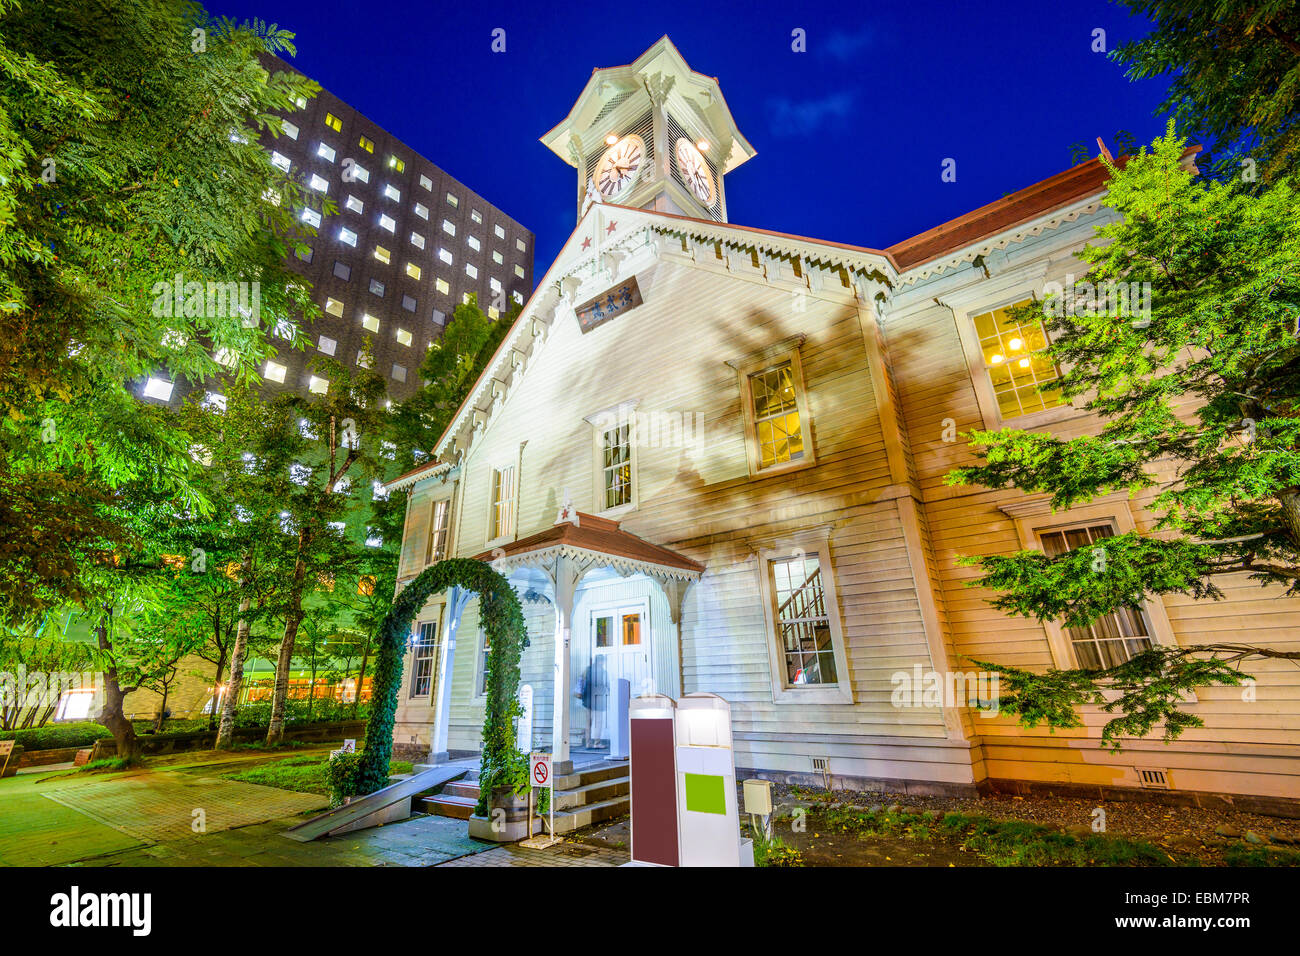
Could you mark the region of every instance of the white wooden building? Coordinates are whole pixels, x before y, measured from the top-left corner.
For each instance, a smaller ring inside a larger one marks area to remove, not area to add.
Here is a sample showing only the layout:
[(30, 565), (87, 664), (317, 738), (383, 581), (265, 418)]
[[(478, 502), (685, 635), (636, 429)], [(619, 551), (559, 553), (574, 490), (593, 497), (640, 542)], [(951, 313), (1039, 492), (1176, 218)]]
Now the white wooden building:
[[(944, 474), (974, 459), (955, 433), (1007, 425), (1069, 435), (1098, 429), (1097, 419), (1033, 390), (1058, 372), (1039, 354), (1044, 330), (1010, 325), (1004, 307), (1043, 295), (1044, 285), (1087, 270), (1073, 255), (1104, 220), (1104, 168), (1092, 160), (891, 248), (874, 250), (729, 224), (724, 176), (755, 153), (736, 127), (716, 80), (692, 72), (666, 37), (630, 65), (596, 71), (567, 117), (542, 140), (577, 171), (576, 228), (434, 451), (435, 461), (391, 483), (410, 492), (398, 587), (442, 556), (485, 557), (510, 577), (524, 601), (530, 641), (521, 666), (534, 695), (533, 743), (563, 764), (572, 750), (608, 747), (612, 679), (625, 676), (636, 693), (716, 692), (732, 704), (738, 769), (780, 777), (925, 791), (1048, 784), (1095, 788), (1156, 786), (1282, 803), (1300, 793), (1300, 671), (1284, 662), (1254, 663), (1254, 700), (1231, 688), (1206, 688), (1189, 707), (1206, 722), (1170, 745), (1153, 736), (1114, 754), (1099, 748), (1100, 713), (1077, 731), (1025, 730), (1009, 717), (981, 715), (965, 692), (939, 701), (901, 691), (911, 679), (971, 672), (970, 658), (1044, 669), (1120, 659), (1149, 642), (1251, 641), (1297, 648), (1295, 604), (1246, 580), (1227, 582), (1228, 601), (1152, 600), (1139, 612), (1078, 633), (995, 612), (958, 556), (1065, 547), (1151, 523), (1149, 498), (1110, 497), (1062, 514), (1019, 492), (947, 487)], [(412, 637), (394, 741), (399, 750), (435, 756), (476, 752), (483, 719), (483, 642), (474, 601), (449, 609), (444, 595), (426, 605)]]

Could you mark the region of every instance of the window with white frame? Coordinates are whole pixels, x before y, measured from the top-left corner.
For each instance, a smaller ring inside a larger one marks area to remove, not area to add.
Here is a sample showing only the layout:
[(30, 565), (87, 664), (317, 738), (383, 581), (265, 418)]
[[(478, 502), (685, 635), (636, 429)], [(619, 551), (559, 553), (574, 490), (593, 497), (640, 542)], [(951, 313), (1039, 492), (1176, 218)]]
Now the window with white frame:
[(391, 184), (386, 184), (383, 191), (383, 195), (387, 198), (396, 201), (400, 201), (401, 193), (399, 189)]
[(326, 143), (322, 142), (318, 144), (317, 153), (318, 157), (322, 158), (331, 163), (335, 162), (336, 151)]
[(439, 621), (435, 620), (420, 622), (413, 643), (410, 698), (428, 697), (431, 692), (439, 642)]
[(633, 504), (633, 471), (632, 424), (629, 416), (622, 415), (600, 430), (602, 505), (605, 510)]
[(321, 213), (308, 207), (303, 207), (300, 217), (302, 221), (307, 223), (315, 228), (319, 228), (322, 221)]
[(380, 216), (379, 223), (380, 227), (390, 232), (390, 233), (395, 232), (395, 220), (391, 217), (385, 214)]
[[(1041, 317), (1017, 319), (1012, 313), (1013, 309), (1033, 306), (1033, 299), (1027, 299), (1020, 302), (994, 309), (972, 316), (985, 371), (988, 376), (1002, 417), (1008, 419), (1058, 406), (1065, 400), (1051, 384), (1060, 378), (1060, 368), (1043, 350), (1050, 344)], [(1039, 386), (1047, 386), (1043, 392)]]
[(412, 232), (410, 235), (410, 242), (418, 248), (422, 250), (425, 249), (426, 241), (424, 236), (417, 232)]
[(429, 216), (428, 208), (424, 205), (417, 202), (414, 206), (414, 211), (416, 215), (425, 220), (427, 220)]
[(285, 120), (281, 120), (281, 130), (288, 138), (296, 140), (299, 134), (299, 127), (291, 121)]
[(782, 359), (759, 363), (741, 370), (744, 382), (744, 402), (752, 473), (795, 466), (811, 460), (810, 449), (806, 440), (808, 419), (798, 352), (792, 352)]
[(348, 210), (358, 213), (362, 213), (364, 209), (364, 202), (357, 197), (350, 194), (346, 200), (345, 205)]
[(481, 696), (486, 695), (487, 689), (488, 663), (491, 649), (490, 642), (485, 630), (480, 629), (480, 647), (478, 665), (477, 694)]
[(514, 526), (515, 502), (515, 492), (514, 481), (515, 469), (512, 465), (492, 469), (491, 486), (491, 498), (489, 528), (489, 540), (495, 540), (510, 534)]
[(767, 566), (774, 607), (775, 637), (783, 666), (782, 677), (787, 687), (837, 684), (840, 680), (831, 625), (831, 611), (828, 602), (820, 554), (798, 554), (791, 557), (767, 560)]
[(328, 181), (318, 175), (313, 174), (309, 184), (311, 189), (319, 192), (328, 193), (329, 184)]
[(431, 190), (433, 185), (431, 178), (423, 174), (419, 176), (419, 183), (421, 187), (427, 190)]
[(447, 555), (450, 508), (450, 500), (444, 499), (433, 503), (431, 513), (427, 552), (425, 562), (426, 566), (443, 560)]
[[(1062, 627), (1062, 632), (1069, 643), (1076, 667), (1094, 670), (1110, 668), (1126, 662), (1152, 646), (1151, 628), (1142, 609), (1123, 608), (1100, 617), (1085, 627)], [(1076, 526), (1037, 532), (1045, 554), (1054, 557), (1083, 548), (1104, 549), (1104, 540), (1114, 536), (1114, 528), (1108, 523), (1089, 523)]]

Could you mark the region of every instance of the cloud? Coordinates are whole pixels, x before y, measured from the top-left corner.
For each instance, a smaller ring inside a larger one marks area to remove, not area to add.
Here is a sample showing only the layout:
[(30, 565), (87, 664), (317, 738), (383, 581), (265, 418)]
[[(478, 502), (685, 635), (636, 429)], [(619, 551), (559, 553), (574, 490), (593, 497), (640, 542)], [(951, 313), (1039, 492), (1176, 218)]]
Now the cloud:
[(769, 102), (771, 133), (778, 137), (791, 137), (808, 136), (825, 127), (841, 125), (850, 115), (857, 95), (852, 91), (844, 91), (817, 99), (796, 101), (785, 98), (776, 99)]
[(833, 58), (843, 61), (854, 59), (862, 50), (872, 45), (876, 37), (876, 32), (872, 27), (868, 26), (853, 34), (838, 30), (831, 32), (824, 42), (825, 49)]

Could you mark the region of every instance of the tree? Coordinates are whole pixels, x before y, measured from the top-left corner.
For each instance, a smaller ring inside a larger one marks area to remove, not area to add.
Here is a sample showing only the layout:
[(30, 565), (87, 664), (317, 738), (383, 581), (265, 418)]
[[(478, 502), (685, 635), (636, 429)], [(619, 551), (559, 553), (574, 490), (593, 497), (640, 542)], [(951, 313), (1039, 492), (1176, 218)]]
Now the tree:
[[(1030, 322), (1047, 313), (1054, 340), (1047, 351), (1066, 372), (1052, 386), (1104, 420), (1098, 434), (1069, 439), (1020, 430), (974, 431), (968, 436), (983, 463), (950, 472), (947, 482), (1049, 494), (1057, 511), (1120, 490), (1160, 489), (1150, 506), (1159, 518), (1153, 535), (1130, 532), (1103, 539), (1104, 545), (1049, 556), (1037, 551), (962, 560), (983, 572), (976, 583), (1002, 592), (991, 603), (1007, 613), (1083, 626), (1106, 614), (1137, 606), (1145, 596), (1179, 593), (1202, 599), (1221, 599), (1221, 576), (1242, 573), (1293, 601), (1300, 593), (1300, 198), (1287, 178), (1259, 191), (1197, 178), (1180, 163), (1185, 145), (1171, 130), (1121, 169), (1111, 166), (1106, 203), (1123, 218), (1098, 230), (1099, 242), (1077, 254), (1089, 264), (1089, 289), (1108, 282), (1150, 284), (1151, 314), (1135, 317), (1109, 307), (1073, 309), (1059, 296), (1023, 311)], [(1157, 646), (1114, 668), (1038, 673), (982, 662), (1006, 677), (1001, 707), (1031, 725), (1078, 726), (1077, 707), (1096, 703), (1115, 716), (1106, 724), (1102, 743), (1118, 747), (1121, 735), (1143, 735), (1162, 723), (1167, 740), (1202, 721), (1181, 709), (1184, 692), (1197, 686), (1241, 683), (1240, 661), (1265, 658), (1300, 660), (1300, 653), (1233, 642), (1168, 648)]]
[(1171, 76), (1173, 81), (1157, 112), (1172, 111), (1180, 135), (1204, 138), (1216, 153), (1220, 171), (1241, 172), (1237, 164), (1245, 157), (1257, 160), (1264, 178), (1275, 178), (1295, 167), (1300, 155), (1300, 11), (1292, 0), (1256, 0), (1252, 2), (1213, 0), (1119, 0), (1125, 7), (1155, 22), (1151, 34), (1113, 50), (1112, 57), (1126, 67), (1130, 79)]
[(89, 585), (105, 555), (135, 547), (112, 505), (115, 489), (139, 480), (198, 506), (186, 461), (189, 443), (173, 422), (138, 397), (146, 377), (203, 382), (218, 370), (220, 354), (236, 375), (249, 376), (270, 350), (257, 314), (286, 315), (309, 307), (307, 291), (286, 266), (286, 252), (310, 231), (294, 216), (304, 188), (269, 163), (259, 135), (281, 129), (275, 111), (289, 112), (319, 87), (291, 72), (268, 74), (257, 57), (292, 50), (291, 34), (260, 23), (243, 26), (210, 18), (199, 5), (181, 0), (123, 0), (110, 4), (0, 0), (0, 520), (7, 531), (0, 546), (0, 613), (13, 620), (71, 602), (96, 604)]

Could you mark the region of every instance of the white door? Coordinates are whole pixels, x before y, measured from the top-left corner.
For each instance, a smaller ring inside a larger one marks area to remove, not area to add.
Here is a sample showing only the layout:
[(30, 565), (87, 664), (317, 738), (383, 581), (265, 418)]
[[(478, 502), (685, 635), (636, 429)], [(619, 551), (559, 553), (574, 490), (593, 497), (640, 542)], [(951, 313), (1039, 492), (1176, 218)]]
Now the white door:
[(591, 624), (592, 648), (592, 739), (599, 741), (602, 747), (610, 744), (611, 693), (618, 679), (629, 680), (632, 696), (638, 696), (651, 682), (649, 635), (647, 604), (641, 603), (622, 607), (593, 610)]

